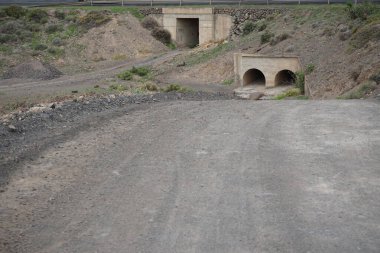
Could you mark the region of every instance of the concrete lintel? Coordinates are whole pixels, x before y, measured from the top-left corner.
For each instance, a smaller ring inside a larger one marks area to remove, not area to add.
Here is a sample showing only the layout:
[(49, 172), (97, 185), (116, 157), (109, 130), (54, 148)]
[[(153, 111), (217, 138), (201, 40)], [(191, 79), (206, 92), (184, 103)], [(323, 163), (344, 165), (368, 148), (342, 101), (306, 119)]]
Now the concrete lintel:
[(163, 8), (162, 11), (163, 14), (190, 14), (194, 15), (207, 14), (213, 14), (213, 8), (185, 8), (176, 7), (172, 8)]

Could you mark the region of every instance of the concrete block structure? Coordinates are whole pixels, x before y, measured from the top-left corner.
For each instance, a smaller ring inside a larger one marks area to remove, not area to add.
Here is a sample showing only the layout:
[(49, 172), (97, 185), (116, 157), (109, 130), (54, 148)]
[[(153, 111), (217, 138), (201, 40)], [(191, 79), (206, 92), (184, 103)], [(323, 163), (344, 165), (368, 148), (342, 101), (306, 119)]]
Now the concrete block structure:
[(302, 69), (299, 58), (295, 56), (266, 56), (249, 54), (235, 53), (234, 56), (234, 69), (236, 80), (234, 80), (242, 86), (249, 85), (265, 85), (265, 87), (272, 87), (294, 83), (295, 77), (294, 73)]
[(228, 38), (232, 24), (232, 19), (231, 15), (221, 14), (214, 15), (213, 8), (162, 8), (162, 14), (157, 14), (151, 15), (166, 29), (171, 33), (172, 37), (176, 42), (178, 46), (183, 46), (192, 47), (209, 42), (224, 40)]

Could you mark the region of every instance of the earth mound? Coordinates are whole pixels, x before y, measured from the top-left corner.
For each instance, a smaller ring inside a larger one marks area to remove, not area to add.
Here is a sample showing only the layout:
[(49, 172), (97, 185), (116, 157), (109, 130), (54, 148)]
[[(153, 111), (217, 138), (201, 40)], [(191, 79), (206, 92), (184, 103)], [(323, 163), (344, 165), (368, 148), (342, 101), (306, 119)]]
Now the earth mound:
[(9, 69), (8, 71), (4, 73), (3, 78), (6, 79), (16, 78), (23, 79), (37, 79), (48, 80), (56, 78), (62, 75), (62, 72), (61, 72), (53, 66), (39, 61), (35, 60), (20, 64), (14, 67)]

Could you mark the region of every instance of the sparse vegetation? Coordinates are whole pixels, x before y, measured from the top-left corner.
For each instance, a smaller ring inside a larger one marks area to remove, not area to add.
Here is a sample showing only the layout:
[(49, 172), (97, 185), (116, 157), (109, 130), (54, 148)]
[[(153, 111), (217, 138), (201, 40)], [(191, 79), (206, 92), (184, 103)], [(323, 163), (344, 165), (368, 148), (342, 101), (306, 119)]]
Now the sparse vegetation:
[(353, 48), (360, 48), (364, 47), (371, 41), (379, 41), (380, 39), (380, 19), (379, 21), (368, 24), (358, 29), (353, 35), (351, 39), (350, 44)]
[(351, 3), (353, 2), (348, 3), (347, 6), (346, 10), (348, 14), (348, 16), (352, 19), (356, 19), (367, 20), (369, 16), (375, 13), (379, 8), (378, 6), (368, 1), (366, 1), (363, 3), (355, 5)]
[(90, 11), (90, 12), (83, 16), (79, 18), (79, 24), (87, 29), (88, 29), (102, 25), (110, 21), (111, 20), (110, 13), (109, 11)]
[(295, 73), (295, 84), (296, 88), (298, 88), (300, 90), (301, 94), (304, 94), (305, 90), (305, 75), (303, 71), (298, 71), (296, 72)]
[(231, 43), (223, 43), (211, 49), (195, 53), (187, 57), (186, 61), (186, 65), (190, 66), (193, 65), (199, 64), (205, 62), (209, 60), (217, 57), (223, 53), (229, 51), (234, 48), (235, 45)]
[(24, 8), (20, 6), (11, 6), (4, 8), (4, 12), (7, 16), (12, 17), (16, 19), (17, 19), (26, 15), (27, 14), (27, 10)]
[(300, 96), (301, 94), (301, 90), (298, 88), (294, 88), (290, 89), (286, 91), (285, 92), (280, 94), (275, 97), (276, 100), (281, 100), (288, 97), (293, 97)]
[(121, 84), (114, 84), (110, 85), (109, 89), (115, 91), (121, 92), (127, 90), (127, 87)]
[(227, 79), (223, 81), (223, 85), (224, 85), (228, 86), (233, 84), (234, 83), (234, 79), (232, 78), (228, 79)]
[(265, 33), (261, 35), (260, 42), (261, 40), (261, 44), (264, 44), (270, 42), (271, 38), (275, 35), (274, 34), (268, 31), (265, 31)]
[(289, 38), (290, 37), (292, 37), (287, 33), (281, 33), (270, 40), (270, 45), (274, 46), (275, 45)]
[(121, 73), (117, 76), (119, 79), (126, 80), (132, 80), (135, 74), (136, 75), (142, 77), (148, 78), (146, 77), (148, 77), (150, 73), (150, 69), (146, 67), (134, 67), (130, 70), (128, 70)]
[(307, 64), (305, 70), (305, 74), (307, 75), (311, 74), (314, 70), (315, 69), (315, 65), (311, 63), (309, 64)]
[(171, 84), (169, 85), (162, 90), (165, 92), (169, 92), (173, 91), (180, 92), (189, 92), (190, 90), (178, 84)]
[(364, 97), (377, 88), (377, 86), (375, 82), (365, 82), (344, 95), (343, 95), (337, 98), (344, 99), (360, 99)]

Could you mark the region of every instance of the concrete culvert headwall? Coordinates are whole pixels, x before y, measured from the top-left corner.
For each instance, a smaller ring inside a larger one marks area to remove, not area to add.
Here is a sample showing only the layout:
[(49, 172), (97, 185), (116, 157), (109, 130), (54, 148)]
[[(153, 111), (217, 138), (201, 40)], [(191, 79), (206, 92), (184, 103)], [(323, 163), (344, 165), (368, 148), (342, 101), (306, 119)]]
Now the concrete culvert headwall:
[(176, 42), (181, 46), (194, 47), (198, 45), (199, 43), (199, 19), (197, 18), (177, 18), (177, 25)]
[(265, 77), (263, 73), (260, 70), (256, 69), (250, 69), (244, 74), (243, 79), (243, 84), (246, 85), (265, 85)]
[(291, 85), (295, 83), (295, 75), (292, 71), (288, 70), (282, 70), (277, 73), (275, 77), (275, 86), (280, 85)]

